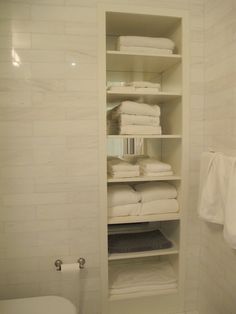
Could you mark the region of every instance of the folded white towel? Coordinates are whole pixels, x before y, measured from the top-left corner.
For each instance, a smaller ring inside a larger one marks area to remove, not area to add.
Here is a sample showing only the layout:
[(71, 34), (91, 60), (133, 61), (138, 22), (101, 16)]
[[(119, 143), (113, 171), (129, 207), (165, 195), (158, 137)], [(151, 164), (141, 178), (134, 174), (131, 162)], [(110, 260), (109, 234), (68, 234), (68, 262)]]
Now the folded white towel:
[(176, 289), (177, 287), (177, 282), (173, 282), (173, 283), (166, 284), (152, 285), (148, 285), (148, 286), (140, 284), (139, 286), (129, 287), (125, 288), (121, 288), (115, 289), (117, 288), (111, 288), (110, 291), (110, 295), (116, 295), (134, 293), (139, 292), (154, 291)]
[(153, 88), (160, 89), (160, 83), (155, 83), (147, 81), (132, 81), (134, 82), (130, 82), (127, 84), (136, 88)]
[(140, 171), (138, 170), (134, 171), (109, 171), (108, 174), (113, 178), (129, 178), (138, 177), (140, 175)]
[(124, 114), (120, 114), (118, 120), (119, 124), (123, 126), (132, 125), (138, 125), (155, 126), (159, 126), (160, 124), (160, 118), (158, 117), (148, 116), (138, 115)]
[(108, 208), (108, 216), (110, 217), (114, 217), (131, 216), (135, 216), (140, 215), (141, 205), (141, 203), (137, 203), (135, 204), (131, 204), (115, 206)]
[(107, 89), (112, 92), (128, 93), (134, 93), (136, 89), (135, 88), (134, 86), (112, 86)]
[(131, 101), (123, 101), (119, 106), (112, 110), (114, 111), (112, 112), (116, 111), (118, 115), (123, 113), (126, 114), (130, 114), (141, 115), (159, 117), (160, 115), (160, 107), (157, 105), (153, 105)]
[(141, 203), (141, 215), (149, 215), (154, 214), (169, 213), (178, 212), (179, 207), (178, 203), (176, 199), (167, 199), (163, 200), (158, 200), (147, 202)]
[(116, 206), (131, 204), (135, 204), (139, 202), (141, 198), (140, 194), (133, 189), (130, 185), (126, 184), (116, 184), (112, 185), (109, 185), (108, 188), (107, 192), (108, 192), (107, 196), (108, 202), (108, 207), (110, 208)]
[(176, 187), (166, 182), (148, 182), (144, 183), (141, 183), (134, 186), (135, 190), (137, 191), (141, 194), (141, 198), (142, 202), (146, 202), (158, 200), (163, 199), (175, 199), (177, 196), (177, 192)]
[(153, 177), (161, 177), (172, 176), (174, 174), (173, 171), (169, 171), (155, 172), (150, 171), (140, 170), (140, 172), (142, 176)]
[(223, 155), (219, 153), (213, 153), (207, 152), (202, 154), (201, 159), (200, 182), (200, 187), (198, 207), (198, 213), (201, 218), (207, 221), (220, 224), (224, 224), (224, 211), (226, 199), (227, 180), (228, 180), (226, 172), (226, 165), (223, 158)]
[(142, 169), (146, 171), (157, 172), (161, 172), (170, 171), (172, 170), (171, 165), (168, 164), (160, 161), (158, 159), (152, 158), (151, 158), (142, 157), (137, 159), (137, 164), (139, 164)]
[(148, 47), (141, 47), (133, 46), (135, 47), (129, 46), (119, 45), (118, 48), (119, 51), (121, 51), (134, 54), (136, 53), (145, 54), (162, 55), (168, 55), (173, 54), (173, 50), (167, 49), (154, 48)]
[(139, 171), (139, 165), (132, 164), (132, 163), (123, 159), (116, 157), (108, 157), (107, 162), (107, 164), (108, 170), (117, 172), (120, 171)]
[(162, 131), (161, 126), (155, 126), (149, 125), (151, 126), (145, 125), (124, 125), (126, 126), (121, 125), (119, 128), (119, 133), (123, 135), (160, 135)]
[(122, 262), (116, 263), (112, 263), (109, 268), (109, 285), (112, 292), (116, 291), (112, 289), (124, 289), (137, 287), (142, 287), (148, 289), (148, 287), (158, 287), (160, 286), (165, 287), (165, 285), (172, 284), (177, 282), (175, 274), (173, 269), (169, 263), (165, 261), (147, 260), (141, 260), (143, 261)]
[(150, 37), (138, 36), (120, 36), (118, 39), (118, 44), (121, 45), (125, 46), (142, 47), (147, 47), (164, 49), (168, 49), (173, 50), (175, 46), (175, 44), (171, 39), (167, 38)]

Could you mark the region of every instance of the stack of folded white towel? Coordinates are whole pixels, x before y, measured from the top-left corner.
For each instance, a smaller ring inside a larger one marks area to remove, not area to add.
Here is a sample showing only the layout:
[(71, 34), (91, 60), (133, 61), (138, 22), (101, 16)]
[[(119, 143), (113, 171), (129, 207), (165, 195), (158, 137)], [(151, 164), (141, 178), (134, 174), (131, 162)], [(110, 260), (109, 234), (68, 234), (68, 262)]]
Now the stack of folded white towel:
[(146, 260), (141, 260), (130, 262), (126, 261), (122, 262), (117, 262), (110, 265), (109, 270), (110, 294), (112, 295), (130, 293), (140, 292), (148, 290), (156, 290), (175, 289), (177, 286), (177, 280), (173, 269), (170, 264), (166, 261)]
[(134, 187), (136, 191), (140, 193), (141, 199), (141, 214), (144, 215), (156, 214), (165, 213), (170, 213), (177, 212), (179, 208), (178, 203), (176, 199), (177, 195), (177, 191), (174, 185), (164, 182), (148, 182), (139, 184)]
[(139, 166), (139, 165), (132, 164), (132, 163), (120, 158), (116, 157), (108, 157), (107, 162), (107, 170), (108, 174), (114, 178), (123, 178), (136, 177), (140, 175)]
[(158, 214), (171, 213), (178, 211), (178, 203), (176, 199), (177, 195), (177, 191), (175, 187), (169, 183), (163, 182), (148, 182), (146, 183), (138, 184), (133, 187), (127, 184), (117, 184), (108, 186), (108, 217), (130, 216)]
[(155, 93), (159, 92), (160, 88), (161, 87), (159, 83), (155, 83), (147, 81), (133, 81), (128, 83), (124, 82), (108, 82), (107, 85), (107, 89), (113, 92), (119, 92), (123, 93), (127, 92), (131, 92), (133, 93), (138, 92), (143, 93), (141, 92), (147, 93), (145, 92), (151, 93)]
[(165, 38), (146, 37), (138, 36), (120, 36), (118, 39), (118, 50), (127, 52), (138, 53), (160, 54), (172, 54), (175, 46), (175, 44), (171, 39)]
[[(150, 134), (157, 135), (161, 134), (160, 117), (160, 107), (157, 105), (153, 105), (142, 103), (135, 102), (131, 101), (123, 101), (120, 105), (111, 110), (108, 114), (108, 121), (110, 121), (110, 126), (109, 134), (113, 134), (132, 135), (143, 134), (141, 135)], [(110, 133), (111, 132), (117, 132), (115, 133)]]
[(141, 205), (140, 200), (141, 199), (140, 194), (135, 191), (130, 185), (126, 184), (117, 184), (115, 185), (109, 185), (108, 188), (108, 215), (109, 217), (130, 216), (135, 216), (140, 214)]
[(140, 173), (145, 176), (168, 176), (173, 175), (173, 171), (171, 165), (160, 161), (156, 159), (147, 157), (139, 157), (141, 158), (137, 158), (137, 163), (140, 167)]

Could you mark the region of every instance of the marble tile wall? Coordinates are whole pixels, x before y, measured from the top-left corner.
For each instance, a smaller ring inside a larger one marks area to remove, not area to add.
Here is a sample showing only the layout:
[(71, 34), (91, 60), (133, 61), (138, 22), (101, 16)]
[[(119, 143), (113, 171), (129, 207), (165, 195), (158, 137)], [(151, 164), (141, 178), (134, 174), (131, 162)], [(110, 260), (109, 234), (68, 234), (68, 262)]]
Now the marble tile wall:
[[(236, 10), (235, 1), (227, 0), (223, 2), (219, 1), (207, 0), (205, 8), (205, 49), (206, 67), (205, 72), (206, 88), (204, 114), (204, 145), (206, 150), (212, 149), (218, 151), (234, 156), (236, 151), (235, 132), (235, 105), (236, 53), (235, 36), (236, 32), (235, 23)], [(202, 245), (200, 261), (200, 280), (199, 309), (201, 314), (231, 314), (235, 313), (236, 302), (235, 299), (236, 277), (236, 254), (234, 250), (230, 249), (223, 239), (221, 226), (212, 224), (202, 223), (201, 241)]]
[[(51, 294), (62, 295), (77, 304), (80, 296), (80, 306), (84, 314), (100, 313), (99, 300), (100, 276), (99, 254), (98, 157), (98, 109), (97, 70), (98, 55), (97, 48), (97, 0), (10, 0), (0, 2), (0, 299)], [(204, 69), (204, 34), (203, 21), (204, 5), (203, 0), (111, 0), (106, 2), (111, 3), (149, 6), (159, 8), (181, 9), (189, 12), (190, 18), (190, 127), (190, 181), (191, 195), (187, 221), (186, 300), (185, 309), (191, 311), (196, 309), (198, 286), (199, 231), (195, 205), (197, 192), (197, 181), (199, 166), (199, 155), (202, 149), (203, 127), (204, 89), (203, 83)], [(81, 274), (82, 278), (71, 280), (54, 271), (53, 261), (60, 256), (65, 262), (74, 262), (80, 255), (87, 259), (87, 272)]]

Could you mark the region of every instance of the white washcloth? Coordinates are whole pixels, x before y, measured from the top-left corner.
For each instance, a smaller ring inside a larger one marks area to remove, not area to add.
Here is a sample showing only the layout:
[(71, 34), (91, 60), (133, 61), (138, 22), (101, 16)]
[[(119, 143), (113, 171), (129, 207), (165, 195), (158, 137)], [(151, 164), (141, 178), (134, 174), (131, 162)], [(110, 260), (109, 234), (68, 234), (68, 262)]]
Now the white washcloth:
[(115, 206), (108, 208), (108, 216), (110, 217), (114, 217), (131, 216), (135, 216), (140, 215), (141, 205), (141, 203), (137, 203), (135, 204), (129, 204), (125, 205)]
[(118, 48), (119, 52), (120, 51), (126, 52), (134, 54), (136, 53), (145, 54), (163, 55), (168, 55), (173, 54), (173, 50), (167, 49), (154, 48), (148, 47), (141, 47), (133, 46), (135, 47), (129, 46), (119, 45)]
[(154, 214), (169, 213), (178, 212), (179, 207), (178, 203), (176, 199), (166, 199), (164, 200), (158, 200), (147, 202), (142, 203), (141, 208), (141, 215), (149, 215)]
[(227, 166), (226, 165), (227, 170), (227, 174), (229, 178), (228, 183), (228, 189), (226, 195), (225, 209), (224, 230), (224, 237), (226, 241), (230, 246), (231, 248), (236, 249), (236, 158), (228, 157), (224, 157), (224, 160)]
[(147, 183), (143, 183), (135, 185), (135, 190), (139, 192), (141, 194), (141, 198), (142, 202), (146, 202), (158, 200), (163, 199), (175, 199), (177, 196), (177, 192), (176, 187), (166, 182), (145, 182)]
[(156, 172), (141, 170), (141, 175), (149, 177), (162, 177), (171, 176), (173, 175), (173, 171), (168, 171)]
[(168, 164), (160, 161), (156, 159), (152, 158), (145, 158), (142, 157), (137, 159), (137, 164), (139, 164), (142, 169), (142, 170), (146, 171), (157, 172), (163, 172), (170, 171), (172, 170), (171, 165)]
[(160, 124), (160, 118), (158, 117), (147, 116), (137, 115), (125, 114), (121, 114), (118, 119), (120, 125), (124, 126), (131, 125), (138, 125), (155, 126), (159, 126)]
[(119, 45), (137, 47), (147, 47), (164, 49), (168, 49), (173, 50), (175, 46), (175, 44), (171, 39), (167, 38), (150, 37), (138, 36), (120, 36), (118, 39), (118, 43)]
[(109, 171), (108, 174), (113, 178), (129, 178), (138, 177), (140, 174), (139, 170), (135, 170), (137, 171)]
[(198, 207), (198, 212), (200, 217), (206, 221), (220, 224), (224, 224), (224, 212), (226, 197), (227, 177), (223, 155), (219, 153), (213, 153), (207, 152), (202, 154), (201, 159), (200, 182), (200, 187)]
[(131, 101), (123, 101), (119, 106), (115, 108), (113, 112), (116, 111), (118, 115), (123, 113), (126, 114), (131, 114), (142, 115), (158, 117), (160, 116), (160, 107), (157, 105), (153, 105)]
[(109, 208), (115, 206), (123, 205), (132, 204), (138, 203), (141, 199), (141, 198), (140, 194), (133, 189), (130, 185), (126, 184), (117, 184), (113, 185), (109, 185), (108, 188), (108, 196), (107, 194), (108, 202), (108, 206)]
[(136, 165), (129, 162), (123, 159), (121, 159), (117, 157), (108, 157), (107, 163), (108, 167), (108, 170), (115, 171), (139, 171), (139, 165)]
[(175, 274), (173, 269), (169, 263), (165, 261), (150, 261), (139, 261), (114, 263), (110, 265), (109, 270), (110, 285), (110, 289), (124, 289), (138, 287), (142, 286), (147, 288), (156, 286), (157, 287), (164, 285), (176, 283), (177, 282)]
[(154, 88), (158, 89), (160, 88), (160, 84), (159, 83), (155, 83), (147, 81), (134, 81), (127, 84), (136, 88)]
[(161, 126), (143, 125), (124, 125), (126, 126), (121, 125), (119, 129), (120, 130), (119, 133), (123, 135), (160, 135), (162, 132)]

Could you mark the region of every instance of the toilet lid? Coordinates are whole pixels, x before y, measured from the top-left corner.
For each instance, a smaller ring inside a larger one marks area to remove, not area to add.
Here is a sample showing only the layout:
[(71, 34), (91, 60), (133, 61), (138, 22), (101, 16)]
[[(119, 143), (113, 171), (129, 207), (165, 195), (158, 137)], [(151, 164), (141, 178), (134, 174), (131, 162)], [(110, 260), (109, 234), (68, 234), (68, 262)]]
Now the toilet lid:
[(3, 314), (77, 314), (75, 306), (68, 300), (64, 298), (56, 296), (43, 296), (41, 297), (34, 297), (30, 298), (18, 299), (4, 300), (0, 301), (0, 313)]

